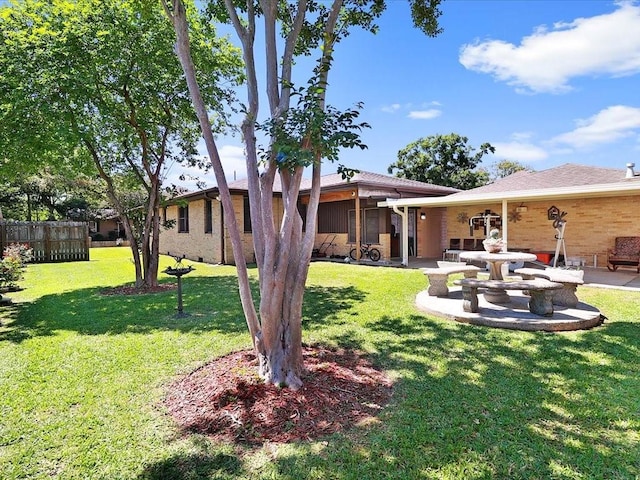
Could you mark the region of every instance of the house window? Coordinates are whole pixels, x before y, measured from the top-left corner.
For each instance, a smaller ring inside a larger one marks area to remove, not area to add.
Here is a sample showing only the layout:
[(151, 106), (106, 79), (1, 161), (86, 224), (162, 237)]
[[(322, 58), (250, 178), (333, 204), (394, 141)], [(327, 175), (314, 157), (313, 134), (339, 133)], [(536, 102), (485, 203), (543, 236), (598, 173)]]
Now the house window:
[(307, 209), (307, 205), (299, 201), (297, 206), (298, 212), (300, 215), (303, 223), (302, 228), (303, 232), (306, 232), (306, 221)]
[[(375, 244), (379, 243), (379, 217), (380, 219), (379, 209), (374, 208), (372, 209), (365, 209), (361, 211), (361, 242)], [(355, 210), (349, 210), (349, 222), (348, 241), (351, 243), (355, 243), (356, 239), (356, 225)]]
[(341, 201), (339, 202), (335, 202), (323, 203), (318, 206), (317, 221), (317, 229), (318, 233), (335, 234), (348, 232), (348, 223), (349, 209), (353, 207), (353, 201)]
[(212, 233), (213, 228), (213, 218), (212, 201), (208, 199), (205, 199), (204, 218), (204, 233)]
[(178, 209), (178, 233), (189, 233), (189, 229), (188, 206), (180, 206)]
[(247, 233), (251, 233), (252, 231), (251, 219), (250, 210), (250, 206), (249, 197), (247, 196), (243, 198), (243, 204), (244, 226), (244, 232)]

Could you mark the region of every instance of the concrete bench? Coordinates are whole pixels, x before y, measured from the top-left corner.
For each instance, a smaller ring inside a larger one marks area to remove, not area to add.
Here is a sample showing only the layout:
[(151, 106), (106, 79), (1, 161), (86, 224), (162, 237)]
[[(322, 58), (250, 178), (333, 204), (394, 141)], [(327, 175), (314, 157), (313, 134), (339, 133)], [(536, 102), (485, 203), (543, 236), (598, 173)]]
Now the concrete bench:
[(575, 270), (574, 271), (554, 269), (546, 269), (544, 270), (532, 268), (520, 268), (513, 272), (519, 275), (525, 280), (529, 280), (535, 278), (543, 278), (563, 285), (563, 289), (554, 292), (552, 301), (556, 305), (564, 306), (572, 308), (578, 304), (578, 298), (576, 294), (577, 286), (584, 284), (583, 278), (584, 272)]
[(456, 280), (454, 283), (462, 286), (463, 304), (463, 308), (465, 312), (478, 313), (478, 288), (484, 288), (498, 290), (525, 290), (529, 292), (530, 298), (528, 306), (531, 313), (542, 316), (553, 316), (553, 306), (552, 299), (554, 291), (562, 288), (562, 284), (539, 278), (531, 280), (512, 281), (490, 280), (482, 280), (470, 278), (465, 278), (460, 280)]
[(463, 263), (447, 262), (438, 262), (440, 266), (437, 268), (423, 268), (422, 271), (427, 276), (429, 284), (428, 290), (428, 294), (432, 296), (447, 297), (449, 293), (449, 290), (447, 284), (449, 275), (457, 273), (463, 273), (466, 278), (476, 278), (481, 268)]

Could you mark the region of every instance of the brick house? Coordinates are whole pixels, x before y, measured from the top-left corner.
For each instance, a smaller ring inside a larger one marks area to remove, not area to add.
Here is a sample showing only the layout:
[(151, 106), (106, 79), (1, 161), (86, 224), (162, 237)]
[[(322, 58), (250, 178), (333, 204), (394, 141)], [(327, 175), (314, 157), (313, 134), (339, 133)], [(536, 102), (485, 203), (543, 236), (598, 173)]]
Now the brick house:
[[(348, 183), (339, 174), (330, 174), (322, 177), (315, 248), (324, 255), (346, 256), (356, 243), (356, 231), (360, 231), (361, 242), (372, 244), (381, 251), (383, 259), (405, 256), (420, 254), (436, 256), (441, 252), (439, 227), (444, 219), (430, 218), (428, 222), (433, 228), (418, 230), (426, 222), (418, 220), (418, 208), (411, 207), (400, 214), (386, 207), (379, 207), (378, 203), (386, 199), (431, 198), (457, 193), (456, 189), (368, 172), (359, 172)], [(224, 226), (222, 205), (218, 199), (218, 190), (216, 187), (182, 195), (171, 200), (164, 209), (163, 220), (173, 220), (175, 224), (173, 228), (161, 231), (159, 251), (209, 263), (234, 263), (230, 240)], [(245, 262), (254, 262), (247, 184), (246, 179), (229, 183), (236, 217), (244, 233), (243, 241)], [(279, 186), (276, 179), (273, 202), (276, 222), (280, 222), (283, 209)], [(299, 210), (304, 212), (309, 199), (311, 180), (303, 180), (300, 197)], [(407, 230), (406, 245), (400, 243), (402, 228)], [(429, 238), (420, 238), (423, 234)]]
[[(549, 260), (548, 255), (555, 252), (558, 243), (556, 237), (559, 233), (554, 226), (553, 216), (565, 212), (562, 236), (568, 257), (581, 259), (585, 265), (604, 267), (607, 261), (607, 249), (612, 248), (617, 236), (640, 236), (640, 177), (633, 169), (635, 164), (629, 163), (626, 170), (569, 164), (537, 172), (521, 171), (482, 187), (437, 198), (390, 199), (378, 204), (382, 207), (394, 208), (398, 210), (417, 209), (420, 218), (426, 219), (418, 225), (419, 238), (428, 241), (437, 236), (437, 248), (417, 243), (417, 255), (432, 258), (433, 251), (443, 252), (447, 248), (466, 249), (477, 248), (478, 242), (486, 237), (485, 223), (500, 229), (508, 244), (508, 250), (526, 250), (539, 254), (539, 259)], [(441, 225), (433, 225), (429, 218), (441, 219)]]

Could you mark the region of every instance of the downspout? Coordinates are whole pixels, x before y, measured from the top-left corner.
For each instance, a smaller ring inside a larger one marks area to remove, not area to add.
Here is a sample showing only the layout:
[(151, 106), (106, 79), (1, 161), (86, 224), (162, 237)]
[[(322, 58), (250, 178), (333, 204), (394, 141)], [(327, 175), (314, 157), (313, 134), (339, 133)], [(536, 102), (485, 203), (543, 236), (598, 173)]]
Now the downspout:
[(402, 265), (408, 268), (408, 254), (409, 250), (408, 233), (408, 219), (407, 208), (409, 207), (404, 207), (404, 210), (402, 212), (394, 203), (392, 206), (394, 212), (399, 215), (402, 219)]

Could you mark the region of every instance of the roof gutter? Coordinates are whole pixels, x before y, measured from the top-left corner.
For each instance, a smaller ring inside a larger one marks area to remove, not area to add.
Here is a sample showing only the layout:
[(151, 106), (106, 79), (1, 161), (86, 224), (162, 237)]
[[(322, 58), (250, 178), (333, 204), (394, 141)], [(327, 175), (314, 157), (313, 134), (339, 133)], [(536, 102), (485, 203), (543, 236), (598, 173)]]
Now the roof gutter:
[(549, 188), (475, 194), (462, 192), (444, 197), (435, 197), (396, 199), (389, 199), (378, 203), (378, 207), (407, 206), (444, 206), (478, 204), (490, 202), (498, 202), (503, 200), (520, 201), (548, 200), (552, 199), (617, 196), (631, 194), (640, 194), (640, 182), (636, 181), (618, 183), (554, 188)]

